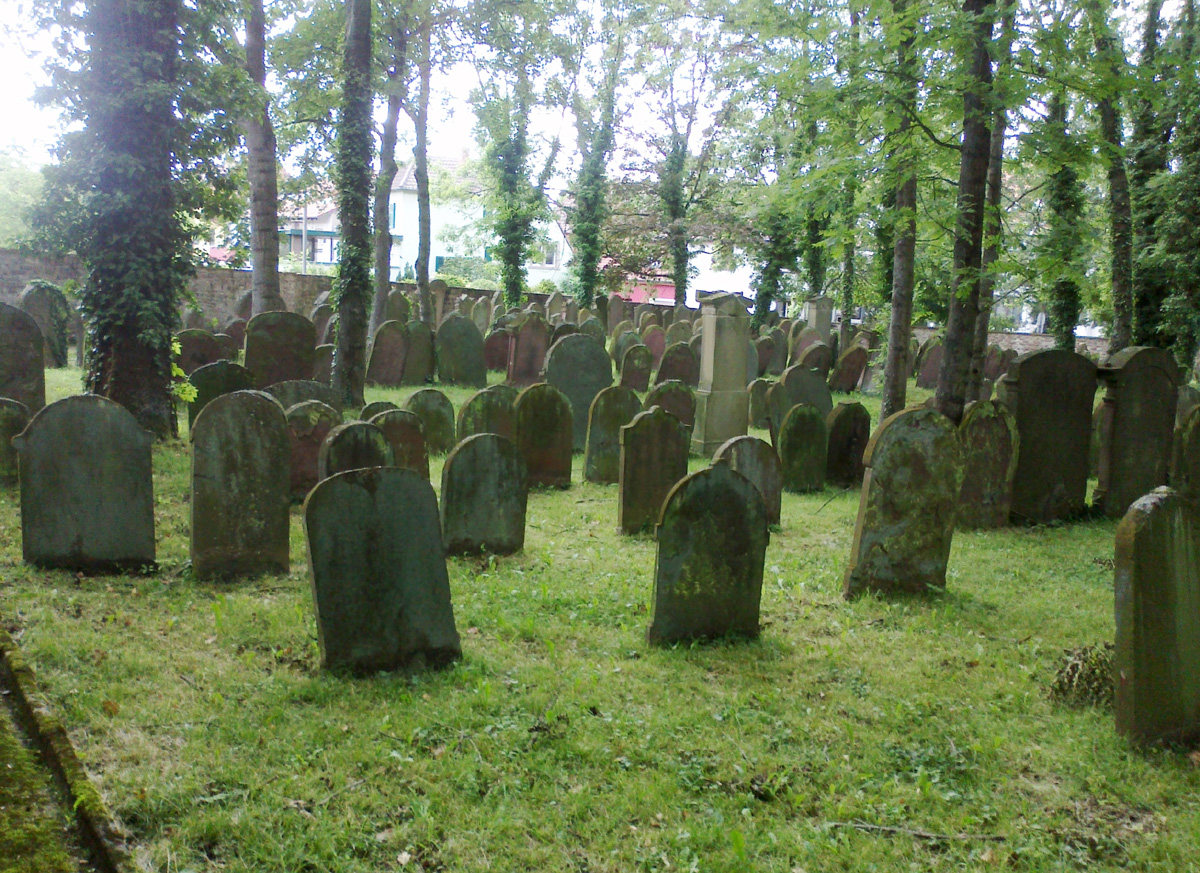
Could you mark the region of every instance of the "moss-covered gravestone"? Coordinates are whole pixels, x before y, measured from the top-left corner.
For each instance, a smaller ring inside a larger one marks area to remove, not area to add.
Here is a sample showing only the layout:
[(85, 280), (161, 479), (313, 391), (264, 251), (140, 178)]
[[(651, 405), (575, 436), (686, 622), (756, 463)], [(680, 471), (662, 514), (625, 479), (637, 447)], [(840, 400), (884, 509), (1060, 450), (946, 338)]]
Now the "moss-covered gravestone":
[(228, 321), (220, 331), (231, 338), (238, 351), (244, 350), (247, 321), (239, 318), (233, 318)]
[(1186, 499), (1200, 501), (1200, 408), (1192, 410), (1178, 430), (1172, 463), (1171, 486)]
[(389, 410), (396, 410), (401, 407), (391, 401), (383, 400), (369, 403), (364, 406), (358, 415), (358, 419), (369, 422), (376, 416)]
[(320, 480), (318, 461), (321, 446), (332, 429), (342, 423), (342, 415), (335, 409), (319, 401), (312, 400), (299, 403), (287, 409), (285, 414), (288, 422), (290, 453), (290, 471), (289, 476), (291, 497), (295, 501), (302, 501)]
[(446, 454), (454, 447), (456, 441), (454, 408), (450, 400), (441, 392), (435, 389), (427, 388), (416, 392), (408, 398), (404, 408), (420, 417), (423, 424), (426, 443), (428, 451), (435, 454)]
[(786, 389), (792, 405), (807, 404), (814, 406), (826, 417), (832, 409), (833, 403), (829, 386), (820, 372), (800, 366), (793, 366), (784, 371), (780, 381)]
[(410, 470), (385, 468), (345, 472), (322, 482), (310, 493), (303, 510), (322, 668), (359, 674), (446, 664), (461, 656), (460, 643), (454, 620), (436, 498), (429, 482)]
[(600, 392), (593, 401), (589, 413), (584, 462), (584, 478), (589, 481), (604, 484), (618, 483), (620, 476), (620, 430), (642, 411), (641, 401), (631, 389), (620, 386), (613, 386)]
[(823, 337), (818, 330), (798, 321), (793, 324), (789, 340), (789, 346), (784, 348), (787, 359), (787, 366), (795, 366), (810, 347), (819, 343), (823, 343)]
[(270, 385), (264, 390), (275, 398), (285, 410), (299, 403), (309, 400), (317, 400), (342, 411), (341, 396), (328, 385), (314, 380), (291, 380)]
[(45, 385), (43, 339), (36, 322), (30, 315), (15, 307), (0, 302), (0, 396), (21, 402), (34, 414), (45, 406)]
[(189, 403), (188, 411), (189, 427), (193, 425), (196, 417), (207, 404), (217, 397), (234, 391), (247, 390), (254, 388), (254, 376), (245, 368), (226, 359), (198, 368), (189, 377), (189, 381), (196, 390), (196, 398)]
[(638, 392), (645, 392), (649, 385), (651, 370), (653, 362), (650, 350), (639, 342), (628, 347), (620, 359), (620, 385), (631, 390)]
[(607, 337), (600, 321), (595, 318), (588, 318), (579, 325), (579, 332), (590, 336), (602, 345), (602, 348), (606, 343)]
[(781, 494), (783, 487), (783, 472), (779, 457), (769, 443), (749, 435), (732, 438), (720, 447), (714, 455), (712, 463), (726, 463), (735, 471), (749, 479), (755, 486), (763, 500), (768, 524), (779, 524), (781, 520)]
[(962, 479), (962, 450), (956, 428), (950, 420), (934, 409), (906, 409), (886, 419), (871, 439), (865, 458), (867, 471), (862, 487), (859, 509), (844, 586), (844, 594), (848, 599), (870, 591), (922, 593), (929, 588), (943, 588)]
[(1115, 555), (1115, 703), (1117, 731), (1137, 743), (1191, 742), (1200, 737), (1200, 565), (1195, 558), (1200, 552), (1200, 508), (1171, 489), (1159, 488), (1133, 503), (1117, 529)]
[(297, 313), (275, 311), (261, 313), (248, 320), (245, 337), (245, 366), (255, 377), (257, 389), (285, 381), (310, 379), (314, 369), (314, 351), (318, 341), (312, 321)]
[(433, 331), (429, 325), (420, 321), (414, 320), (407, 323), (407, 342), (401, 384), (407, 386), (424, 384), (432, 380), (435, 368), (435, 352)]
[(654, 406), (658, 406), (671, 413), (680, 421), (690, 434), (695, 425), (696, 415), (696, 394), (689, 386), (679, 381), (667, 381), (656, 386), (647, 394), (642, 407), (647, 410)]
[(816, 407), (806, 404), (798, 404), (789, 410), (782, 423), (778, 441), (778, 453), (782, 471), (783, 487), (790, 492), (805, 493), (823, 489), (827, 470), (828, 437), (825, 419)]
[(35, 320), (44, 340), (43, 353), (46, 366), (60, 368), (68, 365), (68, 346), (73, 310), (60, 289), (52, 283), (42, 280), (35, 280), (24, 287), (19, 300), (19, 307)]
[(353, 421), (335, 427), (328, 433), (318, 453), (318, 478), (322, 480), (346, 471), (366, 468), (394, 466), (394, 458), (391, 446), (382, 431), (372, 423)]
[(804, 369), (819, 371), (823, 378), (827, 377), (833, 363), (833, 349), (824, 342), (815, 342), (803, 351), (791, 366), (798, 366)]
[(24, 404), (8, 398), (0, 397), (0, 484), (12, 484), (18, 480), (18, 457), (16, 449), (12, 444), (12, 439), (23, 431), (29, 422), (29, 410)]
[(325, 336), (329, 324), (335, 313), (333, 307), (326, 303), (314, 306), (310, 314), (310, 320), (314, 322), (315, 334), (319, 341)]
[(490, 433), (499, 435), (511, 440), (515, 434), (513, 419), (513, 399), (490, 389), (486, 389), (471, 396), (458, 412), (456, 432), (460, 441), (477, 434)]
[(403, 380), (409, 345), (409, 328), (407, 324), (399, 321), (386, 321), (377, 328), (372, 342), (366, 377), (367, 384), (385, 387), (395, 387), (404, 384)]
[(686, 345), (692, 336), (692, 326), (690, 322), (685, 320), (683, 321), (675, 320), (667, 327), (665, 336), (667, 349), (677, 343), (682, 343)]
[(510, 349), (506, 380), (509, 384), (518, 387), (525, 387), (538, 382), (550, 344), (552, 330), (545, 318), (536, 313), (530, 313), (515, 331)]
[(530, 486), (567, 488), (570, 484), (573, 443), (573, 415), (569, 401), (559, 390), (546, 383), (539, 383), (531, 386), (520, 393), (514, 405), (515, 442), (527, 468)]
[(765, 553), (769, 537), (765, 506), (755, 485), (723, 462), (684, 478), (667, 496), (657, 529), (657, 545), (652, 620), (646, 636), (651, 644), (731, 636), (757, 637), (759, 630), (759, 614)]
[(772, 375), (777, 376), (781, 375), (787, 366), (789, 353), (787, 333), (778, 327), (769, 332), (774, 344), (772, 356), (767, 372)]
[(238, 391), (214, 399), (197, 418), (190, 435), (192, 452), (190, 556), (194, 573), (200, 578), (245, 576), (265, 573), (286, 574), (289, 568), (289, 509), (291, 498), (289, 419), (274, 397), (258, 391)]
[(863, 455), (870, 437), (871, 418), (869, 413), (860, 403), (840, 403), (826, 418), (828, 441), (826, 479), (829, 484), (844, 488), (857, 487), (862, 482), (864, 469)]
[(687, 475), (688, 451), (687, 431), (673, 414), (656, 406), (639, 414), (620, 431), (620, 464), (618, 510), (618, 529), (625, 534), (635, 534), (657, 523), (665, 497), (679, 480)]
[(332, 344), (321, 344), (314, 349), (314, 361), (312, 379), (323, 384), (332, 385), (332, 365), (335, 348)]
[[(610, 354), (614, 361), (623, 366), (625, 355), (631, 347), (643, 344), (640, 335), (632, 330), (626, 330), (614, 338), (610, 344), (609, 349)], [(650, 368), (653, 368), (653, 354), (650, 352)]]
[(750, 427), (762, 429), (768, 429), (770, 425), (767, 406), (767, 396), (770, 389), (775, 383), (762, 378), (754, 380), (748, 387), (749, 401), (749, 409), (748, 422)]
[(543, 381), (556, 387), (569, 401), (572, 409), (574, 450), (581, 451), (585, 448), (589, 413), (592, 402), (599, 392), (613, 385), (612, 362), (602, 346), (589, 336), (577, 333), (565, 336), (551, 347), (546, 357), (543, 373)]
[(412, 304), (406, 295), (401, 290), (394, 290), (388, 293), (384, 315), (386, 320), (393, 320), (406, 325), (411, 319)]
[(180, 330), (176, 337), (181, 349), (176, 362), (185, 375), (190, 375), (199, 368), (225, 358), (221, 345), (214, 334), (206, 330), (198, 329)]
[(1019, 441), (1014, 417), (1005, 405), (995, 401), (981, 401), (970, 406), (958, 430), (964, 451), (963, 460), (964, 473), (956, 525), (961, 529), (995, 529), (1008, 525), (1014, 479), (1019, 451)]
[(918, 388), (929, 390), (936, 388), (938, 382), (944, 351), (943, 343), (940, 337), (934, 336), (921, 346), (917, 361), (917, 371), (916, 384)]
[(694, 351), (684, 342), (668, 346), (662, 357), (655, 375), (655, 384), (660, 384), (666, 381), (680, 381), (692, 388), (697, 387), (699, 380), (699, 361)]
[(392, 450), (393, 466), (412, 470), (428, 480), (429, 476), (428, 451), (424, 431), (424, 424), (420, 417), (413, 412), (406, 410), (392, 409), (383, 411), (368, 419), (369, 423), (379, 428), (383, 433)]
[(483, 336), (473, 321), (460, 314), (452, 314), (444, 319), (436, 332), (436, 355), (439, 380), (444, 383), (479, 388), (485, 388), (487, 383)]
[(830, 390), (842, 393), (849, 393), (857, 389), (869, 362), (868, 350), (855, 343), (840, 356), (828, 380)]
[(151, 459), (152, 436), (138, 426), (136, 419), (122, 406), (98, 395), (76, 395), (44, 407), (12, 442), (19, 453), (19, 467), (23, 558), (35, 566), (95, 573), (152, 568), (155, 563), (154, 510)]
[(448, 554), (477, 554), (481, 552), (503, 555), (520, 551), (524, 545), (528, 482), (525, 465), (516, 447), (510, 440), (492, 433), (473, 435), (460, 442), (448, 457), (443, 468), (441, 492), (441, 515), (443, 536)]
[(488, 333), (484, 340), (484, 355), (486, 370), (506, 373), (513, 337), (507, 329), (497, 328)]

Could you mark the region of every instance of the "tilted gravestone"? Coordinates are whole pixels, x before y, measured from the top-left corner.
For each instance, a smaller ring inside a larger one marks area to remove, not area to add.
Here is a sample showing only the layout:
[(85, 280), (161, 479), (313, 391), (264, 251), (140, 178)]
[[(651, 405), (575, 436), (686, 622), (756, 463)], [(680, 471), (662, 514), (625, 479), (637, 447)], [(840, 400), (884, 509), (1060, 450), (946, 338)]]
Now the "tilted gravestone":
[(565, 488), (570, 486), (573, 443), (573, 415), (569, 401), (559, 390), (546, 383), (539, 383), (531, 386), (520, 393), (514, 405), (514, 422), (517, 447), (526, 465), (530, 487), (554, 487)]
[(512, 386), (525, 387), (538, 382), (550, 345), (551, 329), (545, 318), (535, 313), (527, 316), (515, 332), (511, 346), (507, 370), (506, 381)]
[(285, 410), (296, 404), (309, 400), (318, 400), (342, 412), (342, 405), (341, 396), (326, 384), (312, 380), (291, 380), (270, 385), (264, 390), (275, 398)]
[(620, 430), (642, 411), (641, 401), (631, 389), (621, 386), (614, 386), (599, 392), (590, 407), (584, 461), (584, 477), (588, 481), (604, 484), (618, 483), (620, 475)]
[(175, 338), (181, 347), (176, 363), (185, 375), (189, 375), (199, 368), (223, 359), (222, 349), (214, 334), (206, 330), (188, 329), (179, 332)]
[(155, 565), (154, 508), (151, 461), (152, 435), (141, 429), (133, 415), (120, 405), (97, 395), (76, 395), (44, 407), (12, 442), (19, 453), (20, 494), (23, 560), (40, 567), (99, 573), (125, 570), (135, 571)]
[(871, 416), (862, 405), (857, 403), (841, 403), (825, 418), (828, 434), (828, 445), (826, 479), (829, 484), (844, 488), (857, 487), (862, 481), (864, 469), (863, 455), (870, 437)]
[(318, 461), (321, 446), (332, 429), (342, 423), (342, 415), (335, 408), (316, 400), (300, 402), (286, 410), (290, 450), (290, 471), (289, 476), (291, 499), (301, 502), (320, 480)]
[(1030, 353), (1017, 358), (1002, 381), (1004, 400), (1016, 418), (1020, 447), (1014, 485), (1011, 519), (1020, 523), (1044, 523), (1077, 515), (1085, 509), (1092, 407), (1096, 389), (1096, 367), (1091, 361), (1070, 350), (1049, 349)]
[(655, 386), (647, 395), (643, 403), (643, 408), (647, 410), (654, 406), (659, 406), (676, 417), (691, 435), (697, 419), (697, 395), (690, 387), (680, 381), (668, 381)]
[(366, 375), (366, 384), (387, 387), (395, 387), (404, 384), (404, 375), (409, 346), (409, 325), (398, 321), (384, 321), (376, 331), (371, 346)]
[(620, 463), (618, 513), (618, 529), (625, 534), (635, 534), (657, 523), (665, 497), (679, 480), (687, 475), (688, 453), (687, 431), (675, 416), (657, 406), (639, 414), (620, 431)]
[(602, 346), (590, 337), (582, 334), (572, 334), (555, 343), (547, 354), (542, 376), (543, 381), (554, 386), (565, 395), (572, 406), (574, 450), (581, 451), (585, 448), (590, 407), (596, 395), (613, 384), (612, 362)]
[(18, 480), (18, 454), (11, 440), (21, 433), (29, 423), (30, 416), (28, 408), (22, 403), (8, 398), (0, 397), (0, 484), (12, 484)]
[(435, 354), (433, 333), (431, 327), (424, 322), (413, 320), (406, 325), (408, 337), (401, 383), (406, 386), (422, 385), (432, 380), (435, 367)]
[(474, 322), (460, 314), (452, 314), (441, 323), (436, 334), (436, 355), (439, 380), (444, 383), (479, 388), (486, 388), (487, 378), (482, 335)]
[(923, 593), (929, 588), (946, 588), (946, 567), (951, 545), (962, 479), (962, 449), (954, 423), (934, 409), (906, 409), (886, 419), (871, 440), (865, 458), (867, 469), (843, 592), (848, 599), (870, 591)]
[(520, 551), (524, 545), (528, 486), (528, 476), (523, 459), (513, 442), (492, 432), (471, 436), (460, 442), (446, 460), (442, 473), (441, 502), (442, 533), (447, 551), (450, 555), (487, 553), (505, 555)]
[(1200, 508), (1171, 489), (1159, 488), (1139, 499), (1130, 508), (1117, 528), (1115, 554), (1115, 703), (1117, 731), (1139, 745), (1160, 742), (1193, 742), (1200, 734), (1200, 569), (1195, 556), (1200, 553)]
[(196, 398), (189, 403), (188, 412), (189, 428), (193, 425), (196, 417), (205, 406), (217, 397), (234, 391), (247, 390), (254, 388), (254, 376), (245, 368), (226, 359), (196, 369), (189, 377), (189, 381), (196, 390)]
[(1014, 479), (1019, 451), (1019, 442), (1015, 419), (1005, 405), (995, 401), (981, 401), (970, 405), (958, 430), (963, 449), (963, 464), (964, 472), (956, 524), (961, 529), (993, 529), (1006, 526), (1009, 520)]
[(455, 626), (436, 496), (429, 482), (410, 470), (386, 468), (346, 472), (321, 482), (308, 497), (303, 510), (322, 668), (362, 674), (422, 666), (441, 666), (461, 656), (460, 640)]
[(869, 355), (867, 350), (859, 345), (853, 345), (840, 356), (836, 365), (830, 375), (828, 382), (830, 390), (842, 393), (849, 393), (857, 389), (869, 362)]
[(28, 314), (14, 307), (0, 302), (0, 396), (15, 400), (25, 405), (34, 414), (45, 406), (45, 384), (43, 338), (35, 320)]
[(44, 340), (43, 357), (46, 366), (56, 368), (66, 367), (68, 363), (68, 347), (71, 321), (74, 311), (60, 289), (51, 283), (40, 280), (27, 284), (19, 297), (19, 308), (29, 314), (37, 324)]
[(746, 435), (733, 438), (718, 449), (713, 458), (712, 464), (726, 463), (735, 471), (746, 477), (755, 486), (763, 500), (768, 524), (779, 524), (781, 520), (781, 500), (783, 485), (783, 472), (779, 457), (769, 443), (755, 437)]
[(303, 316), (295, 313), (277, 311), (260, 313), (249, 320), (246, 328), (244, 364), (256, 379), (255, 387), (261, 388), (285, 381), (310, 379), (314, 369), (314, 350), (317, 344), (314, 324)]
[(1179, 370), (1169, 352), (1158, 347), (1126, 347), (1111, 358), (1097, 372), (1106, 388), (1101, 413), (1098, 464), (1098, 483), (1093, 494), (1093, 501), (1109, 518), (1120, 518), (1136, 499), (1167, 482), (1168, 478), (1178, 400)]
[(766, 511), (757, 487), (727, 464), (720, 463), (689, 476), (678, 483), (665, 500), (658, 528), (652, 620), (646, 636), (651, 644), (731, 636), (757, 637), (759, 630), (759, 612), (765, 552), (769, 537)]
[(828, 437), (825, 419), (816, 407), (806, 404), (800, 404), (792, 407), (784, 417), (778, 439), (778, 453), (781, 465), (784, 489), (796, 493), (806, 493), (823, 489), (827, 470)]
[(697, 387), (699, 382), (699, 361), (694, 351), (685, 343), (677, 343), (668, 347), (664, 353), (657, 369), (654, 380), (656, 385), (668, 381), (680, 381), (692, 388)]
[(289, 571), (290, 444), (288, 419), (276, 399), (259, 391), (238, 391), (214, 399), (197, 418), (190, 435), (192, 449), (190, 557), (194, 574), (200, 578), (224, 578), (268, 573), (285, 574)]
[(652, 354), (648, 348), (639, 342), (630, 346), (620, 359), (620, 385), (633, 391), (642, 392), (646, 391), (649, 385), (651, 371), (653, 364)]
[(1186, 499), (1200, 501), (1200, 406), (1191, 412), (1178, 430), (1172, 463), (1171, 480), (1171, 487)]
[(323, 480), (346, 471), (366, 468), (394, 466), (394, 458), (391, 447), (382, 431), (373, 424), (360, 421), (352, 421), (335, 427), (327, 435), (318, 452), (318, 479)]
[(393, 409), (381, 412), (368, 419), (369, 423), (380, 429), (392, 450), (392, 466), (412, 470), (428, 480), (429, 476), (428, 451), (424, 433), (424, 425), (419, 416), (408, 410)]
[(365, 405), (357, 416), (359, 420), (370, 421), (377, 415), (388, 410), (396, 410), (400, 408), (398, 405), (391, 401), (385, 400), (371, 402)]
[(423, 424), (427, 448), (430, 453), (439, 454), (448, 453), (454, 446), (456, 441), (454, 408), (450, 400), (441, 392), (435, 389), (422, 389), (409, 397), (405, 404), (404, 408), (420, 417)]
[(490, 389), (485, 389), (474, 394), (459, 410), (457, 420), (456, 432), (459, 442), (477, 434), (494, 433), (512, 441), (515, 433), (513, 422), (513, 399)]
[(497, 328), (486, 335), (484, 342), (484, 355), (486, 369), (490, 371), (506, 372), (508, 361), (510, 356), (513, 337), (512, 333), (505, 329)]

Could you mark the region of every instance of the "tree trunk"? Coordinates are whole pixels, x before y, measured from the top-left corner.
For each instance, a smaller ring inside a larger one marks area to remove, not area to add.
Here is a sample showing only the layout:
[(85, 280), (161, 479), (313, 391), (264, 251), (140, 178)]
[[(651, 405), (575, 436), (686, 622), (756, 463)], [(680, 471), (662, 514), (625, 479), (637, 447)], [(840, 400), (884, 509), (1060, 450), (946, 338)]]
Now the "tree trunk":
[(993, 29), (990, 13), (995, 0), (966, 0), (963, 7), (974, 31), (964, 94), (964, 124), (960, 168), (951, 301), (944, 343), (944, 352), (936, 396), (937, 408), (957, 425), (962, 419), (972, 364), (975, 323), (978, 311), (981, 279), (983, 226), (986, 208), (986, 185), (991, 137), (988, 99), (993, 79), (989, 52)]
[(850, 176), (845, 180), (843, 211), (843, 216), (846, 223), (843, 247), (840, 305), (842, 317), (839, 329), (839, 350), (843, 353), (849, 349), (852, 338), (851, 312), (854, 304), (855, 262), (856, 246), (855, 233), (857, 215), (855, 211), (855, 205), (857, 189), (857, 178)]
[(421, 31), (421, 59), (419, 63), (420, 88), (414, 125), (415, 129), (414, 168), (418, 205), (418, 252), (415, 269), (420, 319), (431, 324), (434, 319), (433, 302), (429, 291), (431, 248), (431, 204), (428, 168), (428, 123), (432, 67), (430, 22)]
[(368, 336), (371, 340), (384, 318), (390, 287), (392, 230), (390, 219), (391, 188), (398, 171), (395, 154), (401, 99), (400, 95), (391, 95), (388, 99), (388, 106), (381, 137), (380, 160), (380, 169), (375, 181), (373, 216), (374, 294)]

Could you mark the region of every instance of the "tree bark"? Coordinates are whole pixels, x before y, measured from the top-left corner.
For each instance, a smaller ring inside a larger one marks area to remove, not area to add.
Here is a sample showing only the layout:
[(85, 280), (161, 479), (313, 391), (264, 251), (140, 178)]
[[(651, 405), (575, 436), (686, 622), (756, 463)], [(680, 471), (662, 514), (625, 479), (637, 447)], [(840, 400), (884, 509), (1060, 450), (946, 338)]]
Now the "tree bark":
[(414, 121), (415, 133), (414, 156), (414, 168), (418, 205), (418, 253), (415, 268), (419, 311), (422, 322), (432, 323), (434, 319), (433, 304), (429, 288), (431, 249), (431, 202), (428, 167), (428, 124), (432, 68), (431, 36), (432, 22), (427, 22), (421, 33), (421, 54), (418, 68), (420, 87)]
[(393, 235), (390, 221), (391, 187), (398, 172), (395, 155), (401, 99), (399, 95), (390, 95), (381, 137), (380, 168), (375, 180), (373, 215), (373, 237), (374, 291), (368, 336), (371, 340), (383, 320), (386, 311), (387, 299), (391, 289), (391, 252)]
[(856, 247), (855, 232), (857, 215), (854, 209), (857, 190), (857, 177), (851, 176), (845, 180), (843, 208), (843, 215), (846, 225), (843, 246), (840, 303), (842, 317), (839, 327), (839, 350), (843, 353), (849, 349), (852, 338), (852, 330), (851, 313), (854, 303), (855, 261)]

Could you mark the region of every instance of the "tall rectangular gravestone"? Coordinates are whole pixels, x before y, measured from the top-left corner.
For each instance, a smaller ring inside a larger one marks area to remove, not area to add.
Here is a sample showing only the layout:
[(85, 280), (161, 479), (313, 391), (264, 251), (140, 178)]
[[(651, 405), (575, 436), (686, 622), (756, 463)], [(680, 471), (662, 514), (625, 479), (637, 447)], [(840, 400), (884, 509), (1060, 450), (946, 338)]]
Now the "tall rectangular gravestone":
[(702, 337), (700, 357), (700, 374), (695, 423), (692, 436), (691, 451), (710, 458), (720, 446), (733, 437), (747, 434), (748, 425), (749, 399), (746, 375), (746, 351), (749, 343), (750, 320), (742, 297), (731, 294), (716, 294), (704, 299), (702, 307)]

